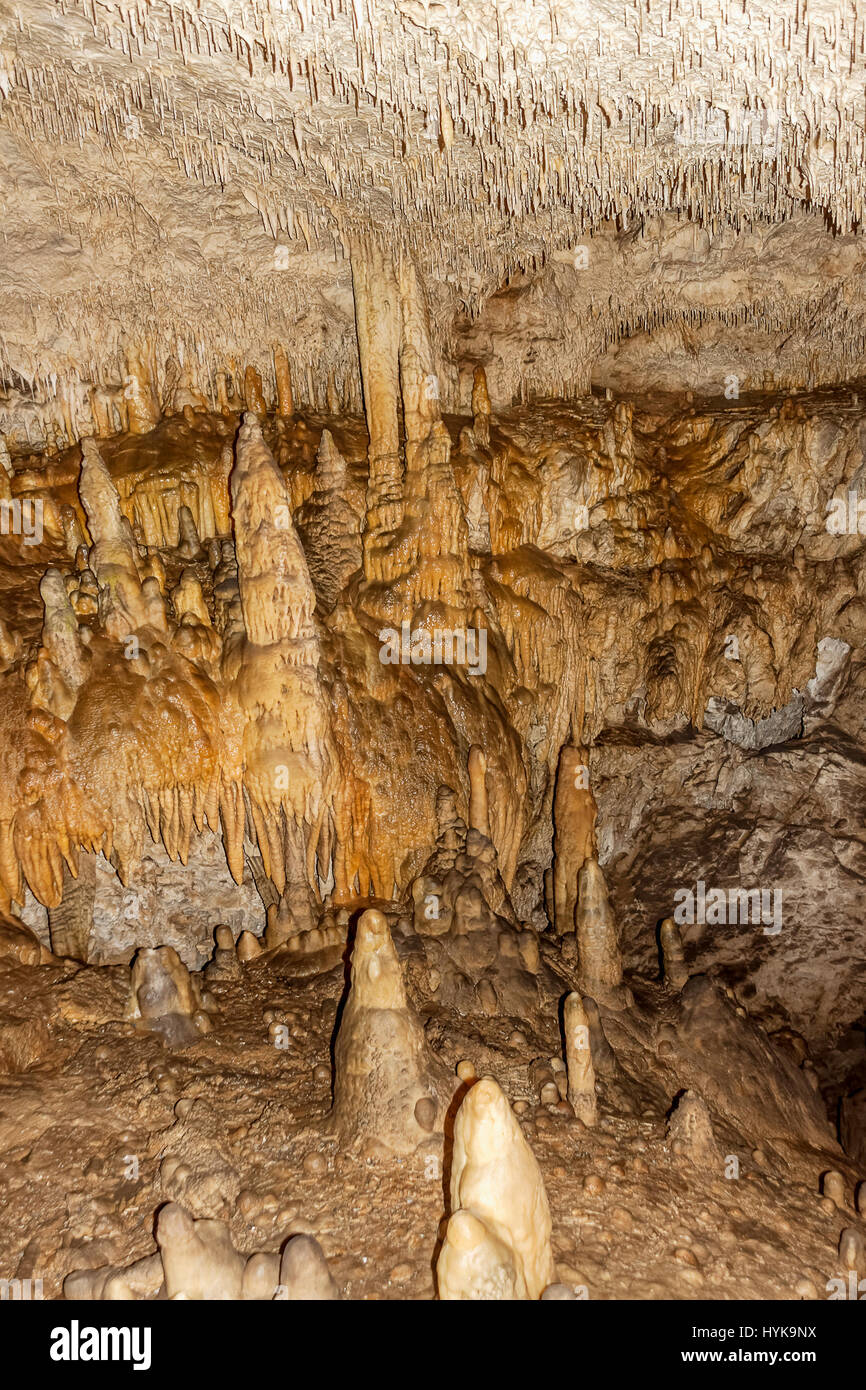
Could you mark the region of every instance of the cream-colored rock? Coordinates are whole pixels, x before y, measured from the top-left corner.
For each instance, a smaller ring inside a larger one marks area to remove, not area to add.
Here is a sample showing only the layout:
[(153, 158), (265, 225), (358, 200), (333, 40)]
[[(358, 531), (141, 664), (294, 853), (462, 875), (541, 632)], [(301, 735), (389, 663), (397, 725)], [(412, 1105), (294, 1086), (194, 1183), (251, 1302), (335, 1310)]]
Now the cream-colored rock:
[(95, 1269), (76, 1271), (67, 1276), (63, 1285), (64, 1298), (71, 1301), (85, 1300), (94, 1301), (134, 1301), (155, 1297), (164, 1283), (163, 1263), (158, 1253), (143, 1258), (126, 1267), (105, 1266)]
[(242, 1297), (245, 1260), (233, 1247), (228, 1226), (224, 1222), (213, 1220), (195, 1220), (176, 1203), (169, 1203), (160, 1210), (156, 1226), (156, 1237), (165, 1274), (165, 1286), (168, 1299), (180, 1297), (192, 1300), (238, 1300)]
[(707, 1105), (701, 1096), (692, 1091), (686, 1091), (679, 1099), (668, 1123), (668, 1139), (672, 1153), (675, 1157), (717, 1172), (721, 1170), (722, 1155), (714, 1135), (711, 1117)]
[(567, 1077), (567, 1097), (577, 1117), (589, 1128), (597, 1124), (596, 1082), (591, 1047), (589, 1020), (580, 995), (572, 992), (565, 1000), (563, 1008), (563, 1027), (565, 1042)]
[(162, 946), (154, 948), (143, 948), (138, 951), (132, 964), (127, 1018), (138, 1022), (142, 1029), (159, 1034), (168, 1045), (181, 1046), (198, 1040), (201, 1031), (194, 1020), (201, 1010), (201, 995), (197, 984), (173, 947)]
[(478, 1217), (468, 1210), (459, 1210), (449, 1219), (436, 1271), (439, 1299), (445, 1301), (506, 1301), (525, 1300), (529, 1298), (524, 1279), (513, 1250), (503, 1241)]
[(244, 1266), (242, 1285), (242, 1296), (244, 1300), (257, 1301), (268, 1301), (274, 1298), (280, 1279), (280, 1256), (275, 1253), (262, 1252), (251, 1255)]
[(79, 635), (78, 624), (61, 572), (53, 567), (45, 572), (39, 585), (44, 608), (42, 645), (37, 657), (32, 694), (33, 703), (56, 714), (59, 718), (68, 719), (76, 703), (78, 691), (88, 678), (91, 658)]
[(242, 963), (246, 963), (262, 954), (262, 946), (260, 940), (252, 932), (245, 930), (238, 939), (237, 946), (237, 956)]
[(490, 839), (490, 828), (486, 779), (487, 773), (487, 762), (482, 748), (474, 746), (469, 749), (468, 770), (470, 786), (469, 813), (468, 826)]
[(337, 1301), (340, 1297), (339, 1289), (330, 1272), (324, 1253), (315, 1237), (299, 1234), (290, 1239), (284, 1248), (279, 1268), (279, 1284), (275, 1296), (278, 1301)]
[(82, 462), (79, 483), (79, 492), (93, 543), (90, 554), (90, 566), (99, 582), (99, 618), (108, 636), (121, 640), (149, 625), (149, 614), (143, 594), (138, 556), (129, 525), (122, 512), (118, 492), (94, 440), (86, 438), (82, 444)]
[[(408, 1003), (400, 965), (386, 918), (378, 910), (368, 909), (359, 919), (352, 953), (349, 995), (342, 1013), (334, 1053), (335, 1065), (334, 1100), (330, 1124), (343, 1144), (352, 1145), (367, 1139), (397, 1153), (410, 1153), (436, 1129), (441, 1131), (448, 1088), (443, 1071), (428, 1047), (420, 1019)], [(432, 1102), (433, 1116), (422, 1110), (423, 1124), (418, 1122), (417, 1107), (421, 1101)]]
[[(508, 1101), (495, 1080), (488, 1075), (470, 1087), (455, 1118), (450, 1186), (452, 1221), (458, 1212), (467, 1212), (484, 1226), (497, 1244), (494, 1264), (502, 1270), (501, 1247), (510, 1252), (514, 1264), (516, 1297), (539, 1299), (544, 1288), (556, 1279), (551, 1243), (551, 1217), (541, 1172)], [(477, 1227), (461, 1218), (455, 1243), (458, 1249), (469, 1239), (469, 1248), (478, 1250), (478, 1264), (489, 1270), (492, 1254), (487, 1236), (482, 1242)], [(445, 1268), (445, 1298), (462, 1297), (447, 1270), (457, 1268), (450, 1253)], [(474, 1260), (470, 1260), (467, 1268), (473, 1278)], [(496, 1273), (494, 1280), (506, 1277)]]
[(566, 744), (561, 750), (557, 775), (553, 814), (554, 828), (554, 922), (558, 936), (575, 930), (578, 876), (587, 860), (595, 851), (594, 829), (597, 816), (597, 807), (590, 787), (587, 749)]
[[(240, 594), (246, 638), (237, 690), (244, 717), (243, 774), (248, 803), (266, 872), (272, 880), (299, 930), (314, 926), (316, 890), (313, 860), (317, 850), (329, 860), (331, 812), (336, 756), (331, 738), (329, 711), (319, 677), (320, 648), (313, 615), (316, 600), (304, 553), (293, 523), (290, 501), (285, 484), (254, 414), (247, 412), (238, 435), (231, 489)], [(232, 795), (231, 830), (226, 848), (230, 866), (237, 879), (242, 876), (244, 819), (238, 805), (239, 790)]]

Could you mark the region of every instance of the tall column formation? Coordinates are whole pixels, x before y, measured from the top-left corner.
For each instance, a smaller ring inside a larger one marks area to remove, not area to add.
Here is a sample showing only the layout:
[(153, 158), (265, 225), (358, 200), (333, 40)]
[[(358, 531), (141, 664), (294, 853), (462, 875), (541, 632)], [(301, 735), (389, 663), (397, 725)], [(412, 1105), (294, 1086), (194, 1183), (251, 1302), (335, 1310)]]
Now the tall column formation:
[[(511, 1281), (516, 1291), (505, 1296), (536, 1300), (556, 1277), (551, 1245), (551, 1217), (541, 1172), (508, 1101), (496, 1081), (488, 1075), (472, 1086), (463, 1101), (455, 1119), (450, 1188), (452, 1213), (437, 1268), (440, 1299), (486, 1297), (488, 1293), (466, 1291), (464, 1279), (468, 1267), (463, 1253), (486, 1245), (486, 1255), (474, 1255), (471, 1262), (489, 1269), (498, 1267), (502, 1278), (505, 1254), (510, 1255)], [(465, 1220), (468, 1212), (485, 1230)]]
[(559, 936), (574, 931), (578, 876), (585, 863), (595, 852), (595, 829), (597, 806), (589, 784), (588, 753), (586, 749), (569, 744), (563, 747), (560, 755), (553, 809), (554, 829), (554, 925)]
[(440, 388), (431, 341), (426, 297), (415, 265), (409, 257), (401, 256), (398, 273), (401, 308), (400, 375), (408, 468), (416, 464), (412, 453), (425, 443), (433, 430), (441, 423)]
[[(243, 737), (243, 774), (250, 812), (268, 875), (282, 895), (291, 870), (294, 908), (299, 911), (297, 888), (307, 885), (314, 891), (316, 851), (324, 858), (324, 879), (330, 862), (330, 810), (336, 761), (330, 733), (328, 705), (319, 679), (320, 646), (313, 618), (315, 596), (301, 545), (293, 524), (287, 489), (254, 415), (246, 414), (239, 432), (231, 488), (240, 598), (246, 634), (244, 657), (237, 676), (238, 699), (246, 722)], [(235, 792), (225, 787), (221, 805), (231, 830), (226, 836), (232, 869), (242, 866), (243, 819)]]
[[(369, 439), (369, 472), (363, 564), (368, 588), (365, 606), (384, 617), (412, 620), (419, 602), (441, 602), (458, 607), (465, 605), (468, 586), (468, 530), (450, 459), (451, 441), (441, 417), (439, 380), (432, 347), (426, 299), (416, 267), (409, 256), (402, 256), (396, 271), (390, 258), (378, 246), (355, 244), (352, 255), (357, 331)], [(405, 475), (400, 454), (398, 406), (402, 402), (405, 437)]]
[(598, 1002), (610, 1005), (622, 1005), (626, 999), (622, 981), (622, 965), (617, 932), (604, 875), (596, 859), (590, 857), (581, 870), (578, 881), (578, 901), (575, 914), (578, 960), (578, 978), (580, 993), (589, 995)]
[(399, 398), (400, 294), (391, 260), (376, 243), (353, 244), (351, 259), (357, 333), (365, 411), (369, 438), (366, 530), (364, 538), (364, 568), (368, 583), (380, 580), (380, 551), (387, 549), (388, 539), (398, 530), (403, 514), (402, 484), (403, 466), (400, 453), (398, 408)]
[(594, 1127), (597, 1123), (597, 1108), (595, 1074), (591, 1048), (589, 1020), (580, 994), (572, 993), (564, 1000), (563, 1019), (568, 1087), (568, 1099), (577, 1117), (588, 1127)]
[(404, 482), (405, 519), (401, 541), (404, 605), (413, 608), (420, 601), (441, 601), (461, 608), (468, 599), (468, 529), (451, 462), (451, 440), (441, 417), (440, 384), (432, 348), (426, 295), (415, 265), (409, 256), (402, 256), (398, 271), (402, 312), (400, 371), (406, 444), (406, 474)]

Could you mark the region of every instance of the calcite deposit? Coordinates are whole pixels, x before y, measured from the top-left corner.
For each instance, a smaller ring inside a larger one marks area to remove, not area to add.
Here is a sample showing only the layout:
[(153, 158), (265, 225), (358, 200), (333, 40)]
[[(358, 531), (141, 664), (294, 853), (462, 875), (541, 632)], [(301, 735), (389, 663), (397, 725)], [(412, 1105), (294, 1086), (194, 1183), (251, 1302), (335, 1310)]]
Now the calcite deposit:
[(756, 0), (748, 5), (366, 0), (0, 1), (0, 1295), (70, 1301), (646, 1301), (834, 1298), (866, 1278), (866, 246), (866, 14), (834, 0)]

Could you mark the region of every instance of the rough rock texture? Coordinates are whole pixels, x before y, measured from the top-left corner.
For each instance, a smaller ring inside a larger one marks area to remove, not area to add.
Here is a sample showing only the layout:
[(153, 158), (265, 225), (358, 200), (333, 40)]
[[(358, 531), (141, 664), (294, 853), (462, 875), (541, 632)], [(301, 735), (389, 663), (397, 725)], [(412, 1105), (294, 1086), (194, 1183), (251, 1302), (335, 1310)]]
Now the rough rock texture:
[(186, 865), (171, 861), (161, 843), (146, 845), (136, 879), (124, 887), (103, 855), (82, 854), (79, 858), (77, 879), (65, 878), (63, 900), (43, 918), (31, 897), (21, 916), (35, 929), (43, 929), (57, 954), (101, 964), (128, 962), (139, 946), (171, 945), (188, 968), (199, 971), (211, 957), (215, 927), (226, 924), (237, 938), (244, 929), (261, 936), (266, 911), (250, 876), (239, 886), (230, 876), (221, 844), (211, 833), (192, 839)]
[(197, 1020), (202, 1011), (200, 993), (196, 982), (170, 946), (142, 948), (136, 953), (131, 972), (130, 994), (127, 1017), (139, 1023), (141, 1028), (157, 1033), (168, 1046), (181, 1046), (198, 1040)]
[(29, 0), (0, 10), (0, 1258), (0, 1276), (91, 1299), (508, 1299), (820, 1297), (864, 1259), (866, 684), (865, 17), (830, 0), (622, 5), (613, 0), (333, 0)]

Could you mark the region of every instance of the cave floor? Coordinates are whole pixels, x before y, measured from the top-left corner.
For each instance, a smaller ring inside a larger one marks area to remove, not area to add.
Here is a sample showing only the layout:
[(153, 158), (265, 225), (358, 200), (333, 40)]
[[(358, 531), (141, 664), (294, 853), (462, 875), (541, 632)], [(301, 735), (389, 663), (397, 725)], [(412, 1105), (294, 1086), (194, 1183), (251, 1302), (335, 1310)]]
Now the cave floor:
[[(446, 1212), (447, 1172), (433, 1150), (402, 1159), (369, 1149), (339, 1152), (325, 1125), (331, 1099), (330, 1044), (346, 980), (343, 962), (317, 974), (267, 958), (244, 968), (243, 979), (210, 984), (217, 1005), (213, 1031), (196, 1044), (173, 1052), (123, 1019), (129, 979), (124, 967), (8, 966), (0, 977), (0, 1028), (6, 1073), (0, 1082), (0, 1166), (4, 1195), (0, 1216), (0, 1274), (41, 1280), (44, 1298), (61, 1298), (62, 1280), (72, 1270), (124, 1264), (154, 1252), (153, 1226), (156, 1210), (170, 1198), (229, 1223), (233, 1244), (244, 1253), (278, 1250), (293, 1233), (314, 1233), (346, 1299), (431, 1299), (440, 1232)], [(590, 1299), (787, 1299), (804, 1295), (802, 1281), (810, 1281), (818, 1298), (836, 1271), (839, 1233), (851, 1218), (817, 1197), (820, 1162), (814, 1153), (744, 1156), (737, 1181), (676, 1164), (665, 1137), (665, 1108), (654, 1083), (612, 1103), (600, 1086), (600, 1123), (593, 1132), (555, 1106), (533, 1104), (527, 1069), (532, 1058), (558, 1050), (552, 1020), (469, 1017), (430, 1007), (425, 1030), (435, 1053), (452, 1069), (464, 1057), (497, 1078), (510, 1100), (528, 1102), (520, 1120), (541, 1168), (553, 1216), (553, 1245), (559, 1277)], [(277, 1047), (270, 1038), (265, 1014), (287, 1026)], [(159, 1169), (166, 1153), (183, 1160), (170, 1177)]]

